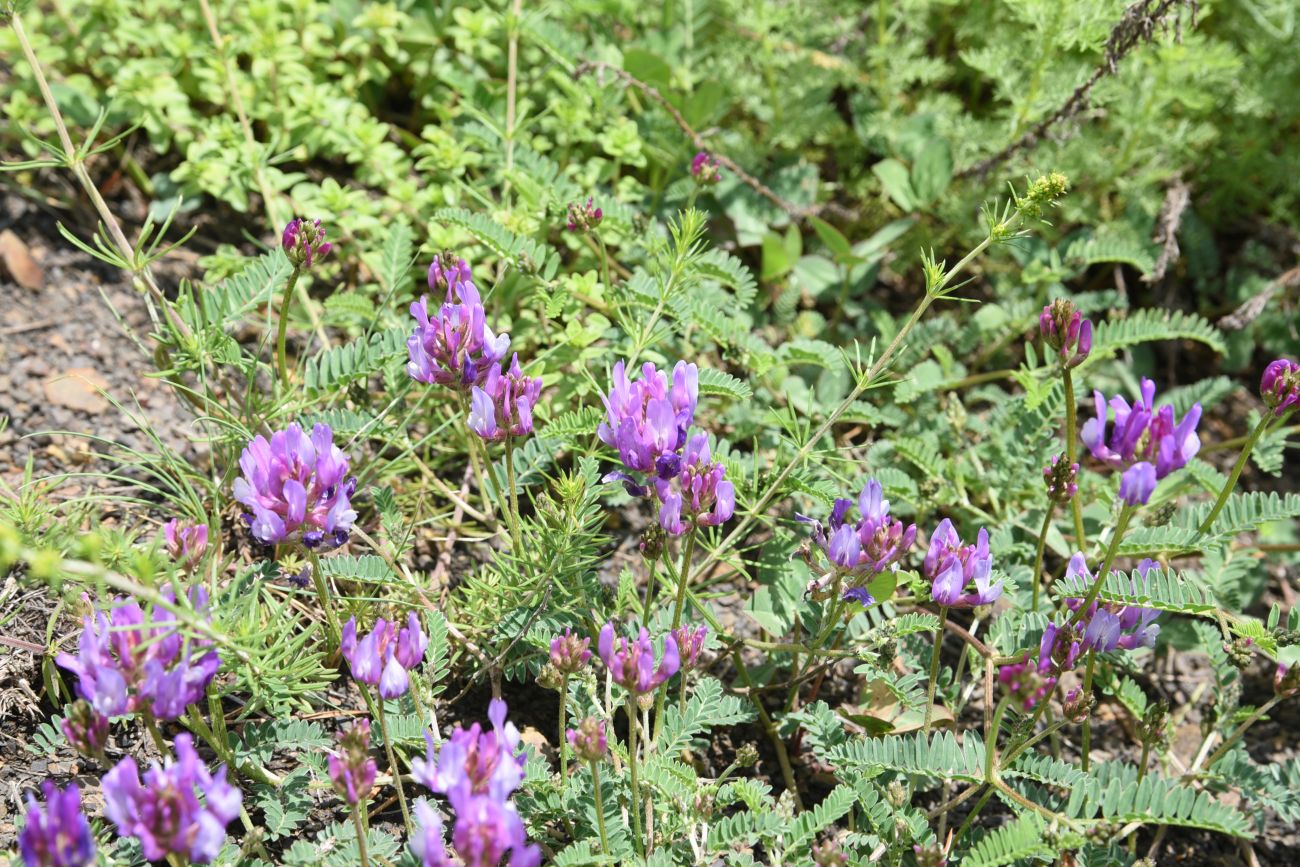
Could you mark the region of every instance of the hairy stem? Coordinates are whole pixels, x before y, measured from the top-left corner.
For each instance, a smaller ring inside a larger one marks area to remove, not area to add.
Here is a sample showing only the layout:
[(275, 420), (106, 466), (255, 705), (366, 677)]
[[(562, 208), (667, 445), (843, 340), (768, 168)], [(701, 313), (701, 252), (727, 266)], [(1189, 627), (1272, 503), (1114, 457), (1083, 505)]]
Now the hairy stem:
[[(1067, 459), (1072, 465), (1077, 462), (1078, 451), (1077, 436), (1077, 404), (1070, 369), (1062, 369), (1062, 376), (1066, 409), (1066, 430), (1065, 434)], [(1076, 495), (1070, 499), (1076, 537), (1076, 547), (1083, 551), (1085, 544), (1085, 532), (1082, 517), (1082, 506), (1080, 497)]]
[(1273, 420), (1272, 414), (1265, 413), (1259, 423), (1247, 438), (1224, 486), (1220, 492), (1212, 508), (1198, 529), (1199, 534), (1205, 534), (1217, 518), (1235, 487), (1250, 455), (1255, 445)]
[(566, 673), (561, 680), (559, 703), (559, 722), (557, 746), (560, 758), (561, 791), (563, 791), (567, 778), (568, 757), (566, 751), (567, 738), (566, 733), (567, 692), (568, 677)]
[(327, 657), (331, 656), (337, 651), (341, 644), (341, 630), (337, 617), (334, 604), (326, 581), (318, 554), (314, 551), (308, 550), (308, 557), (311, 564), (313, 582), (330, 631)]
[(368, 867), (369, 862), (366, 838), (366, 830), (363, 823), (360, 810), (356, 805), (353, 805), (351, 812), (354, 825), (356, 831), (360, 861), (361, 867)]
[(409, 837), (414, 831), (401, 780), (401, 773), (392, 744), (386, 720), (386, 714), (384, 708), (384, 700), (381, 695), (376, 702), (371, 699), (367, 690), (363, 687), (362, 692), (380, 724), (381, 733), (393, 783), (397, 796), (405, 827)]
[(590, 760), (592, 774), (594, 803), (601, 846), (601, 852), (605, 855), (609, 855), (609, 847), (605, 821), (599, 764), (598, 760)]
[[(698, 531), (693, 523), (683, 546), (683, 555), (678, 574), (678, 584), (671, 629), (675, 630), (680, 627), (690, 575), (690, 565), (695, 545), (696, 536)], [(656, 696), (655, 709), (655, 720), (652, 741), (656, 743), (663, 728), (664, 706), (669, 685), (666, 682), (660, 686)], [(683, 694), (685, 689), (685, 673), (681, 674)]]
[[(1090, 761), (1091, 733), (1091, 714), (1082, 721), (1081, 767), (1084, 772), (1089, 771)], [(1089, 651), (1082, 692), (1082, 700), (1089, 703), (1092, 693), (1092, 684), (1096, 661), (1096, 655), (1094, 651)]]
[(1071, 625), (1079, 623), (1083, 618), (1088, 610), (1097, 599), (1106, 578), (1109, 574), (1117, 553), (1119, 545), (1136, 510), (1134, 506), (1125, 504), (1122, 508), (1112, 537), (1104, 557), (1102, 565), (1095, 577), (1089, 590), (1069, 622)]
[(947, 619), (948, 611), (947, 606), (940, 606), (940, 626), (935, 638), (930, 665), (927, 689), (926, 709), (923, 727), (923, 734), (928, 737), (931, 728), (941, 651), (944, 634), (944, 625)]
[(280, 385), (283, 390), (288, 388), (290, 375), (287, 362), (287, 354), (286, 350), (288, 314), (292, 299), (294, 289), (298, 281), (301, 270), (301, 265), (295, 265), (286, 285), (279, 310), (276, 344), (276, 354)]
[(505, 440), (507, 483), (509, 489), (508, 506), (510, 513), (508, 517), (510, 535), (514, 551), (516, 557), (524, 558), (524, 551), (521, 540), (521, 520), (519, 508), (516, 473), (513, 460), (514, 448), (514, 437), (508, 433)]
[(1035, 556), (1032, 603), (1032, 611), (1038, 612), (1046, 537), (1048, 533), (1055, 508), (1055, 502), (1049, 501), (1038, 537)]
[(1203, 763), (1204, 768), (1209, 769), (1242, 737), (1249, 728), (1265, 715), (1285, 697), (1283, 696), (1275, 695), (1258, 708), (1229, 735), (1224, 741)]
[(748, 695), (776, 752), (785, 787), (792, 794), (797, 812), (803, 812), (804, 808), (785, 744), (773, 721), (762, 703), (760, 692), (754, 689), (752, 680), (737, 647), (733, 647), (732, 652), (733, 663), (738, 673), (748, 689)]
[(636, 695), (628, 690), (627, 709), (629, 721), (628, 751), (631, 797), (630, 811), (633, 820), (634, 840), (638, 854), (644, 856), (645, 850), (645, 841), (642, 834), (641, 805), (637, 758), (638, 747), (637, 726), (638, 716)]

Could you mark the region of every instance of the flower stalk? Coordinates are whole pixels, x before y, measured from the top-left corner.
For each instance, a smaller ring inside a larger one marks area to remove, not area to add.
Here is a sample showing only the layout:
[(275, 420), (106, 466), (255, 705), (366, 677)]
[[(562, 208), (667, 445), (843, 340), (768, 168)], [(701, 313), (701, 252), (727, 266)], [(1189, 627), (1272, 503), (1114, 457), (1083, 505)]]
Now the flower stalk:
[(1199, 527), (1198, 532), (1203, 535), (1207, 533), (1222, 510), (1235, 487), (1253, 449), (1275, 418), (1270, 414), (1264, 413), (1259, 423), (1248, 436), (1228, 477), (1213, 506)]
[(940, 658), (944, 634), (944, 628), (948, 614), (947, 606), (940, 605), (939, 614), (940, 621), (932, 652), (927, 689), (926, 709), (923, 727), (923, 734), (928, 737), (931, 729)]

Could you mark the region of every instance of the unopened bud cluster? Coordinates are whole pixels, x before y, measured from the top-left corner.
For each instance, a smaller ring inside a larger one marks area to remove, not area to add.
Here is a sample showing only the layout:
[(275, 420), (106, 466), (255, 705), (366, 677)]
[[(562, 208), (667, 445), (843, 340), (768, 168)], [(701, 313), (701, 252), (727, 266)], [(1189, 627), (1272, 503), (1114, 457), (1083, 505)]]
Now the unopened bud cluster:
[(1049, 499), (1058, 504), (1068, 503), (1078, 492), (1077, 480), (1079, 469), (1079, 463), (1066, 461), (1063, 455), (1055, 455), (1048, 466), (1042, 470)]

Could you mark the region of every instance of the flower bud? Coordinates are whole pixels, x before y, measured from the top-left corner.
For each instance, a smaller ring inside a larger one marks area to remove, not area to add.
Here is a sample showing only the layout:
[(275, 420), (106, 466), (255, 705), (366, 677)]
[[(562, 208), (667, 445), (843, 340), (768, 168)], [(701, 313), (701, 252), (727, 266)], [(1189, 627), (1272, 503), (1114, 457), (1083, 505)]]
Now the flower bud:
[(948, 840), (948, 845), (941, 847), (937, 840), (932, 844), (925, 846), (914, 844), (913, 849), (918, 867), (946, 867), (948, 860), (948, 848), (951, 844), (951, 831)]
[(1229, 642), (1224, 642), (1223, 649), (1232, 664), (1240, 670), (1245, 668), (1250, 663), (1253, 653), (1253, 639), (1246, 637), (1239, 637)]
[(567, 738), (577, 757), (583, 761), (601, 761), (608, 755), (607, 737), (604, 723), (595, 717), (586, 717), (577, 729), (567, 729)]
[(1260, 392), (1263, 400), (1276, 416), (1281, 417), (1300, 404), (1300, 365), (1287, 359), (1277, 359), (1268, 365), (1261, 379)]
[(759, 755), (756, 746), (752, 743), (747, 743), (740, 746), (736, 753), (735, 761), (738, 766), (744, 768), (751, 767), (758, 763)]
[(816, 867), (847, 867), (848, 859), (835, 841), (829, 839), (819, 844), (815, 844), (812, 848), (812, 858)]
[(900, 809), (910, 803), (910, 796), (907, 785), (900, 780), (897, 779), (890, 782), (886, 788), (886, 800), (896, 809)]
[(351, 806), (368, 799), (377, 771), (377, 764), (368, 754), (370, 743), (370, 720), (362, 719), (354, 724), (349, 730), (340, 734), (338, 751), (328, 756), (328, 772), (336, 792)]
[(1002, 666), (999, 670), (999, 680), (1022, 710), (1030, 711), (1055, 689), (1057, 678), (1040, 670), (1039, 665), (1026, 653), (1020, 662)]
[(651, 561), (657, 560), (662, 554), (667, 536), (666, 531), (656, 523), (650, 526), (642, 535), (639, 545), (639, 549), (644, 558)]
[(594, 206), (593, 198), (589, 197), (584, 205), (572, 202), (568, 204), (568, 214), (567, 227), (569, 231), (586, 233), (598, 227), (603, 220), (603, 212), (601, 208)]
[(1078, 366), (1089, 356), (1092, 346), (1092, 323), (1083, 317), (1072, 301), (1059, 298), (1043, 308), (1039, 318), (1040, 333), (1046, 343), (1057, 353), (1060, 364), (1067, 370)]
[(708, 633), (708, 627), (703, 625), (693, 628), (686, 624), (671, 632), (677, 644), (680, 660), (680, 671), (684, 672), (692, 670), (697, 667), (703, 646)]
[(699, 151), (691, 161), (691, 173), (697, 183), (706, 186), (715, 184), (722, 179), (721, 168), (716, 158), (706, 151)]
[(566, 677), (582, 670), (591, 658), (590, 638), (580, 638), (574, 634), (570, 628), (566, 628), (565, 633), (552, 639), (550, 646), (550, 663), (561, 677)]
[(1274, 691), (1278, 696), (1289, 697), (1300, 693), (1300, 666), (1289, 666), (1283, 663), (1279, 663), (1274, 678)]
[(1091, 711), (1093, 703), (1091, 695), (1084, 695), (1079, 687), (1074, 687), (1067, 693), (1064, 703), (1064, 714), (1066, 718), (1075, 723), (1080, 723), (1086, 719)]
[(104, 749), (108, 735), (108, 718), (96, 710), (85, 699), (79, 699), (65, 708), (65, 717), (61, 724), (61, 729), (72, 747), (81, 755), (89, 758), (104, 759)]
[(1070, 463), (1063, 459), (1065, 455), (1054, 455), (1049, 465), (1042, 470), (1049, 499), (1056, 504), (1066, 504), (1076, 495), (1078, 489), (1077, 480), (1079, 469), (1079, 463)]
[(321, 226), (321, 220), (310, 221), (299, 218), (295, 218), (288, 223), (282, 233), (282, 246), (290, 262), (296, 267), (312, 268), (314, 260), (322, 258), (330, 252), (332, 246), (326, 239), (326, 232)]

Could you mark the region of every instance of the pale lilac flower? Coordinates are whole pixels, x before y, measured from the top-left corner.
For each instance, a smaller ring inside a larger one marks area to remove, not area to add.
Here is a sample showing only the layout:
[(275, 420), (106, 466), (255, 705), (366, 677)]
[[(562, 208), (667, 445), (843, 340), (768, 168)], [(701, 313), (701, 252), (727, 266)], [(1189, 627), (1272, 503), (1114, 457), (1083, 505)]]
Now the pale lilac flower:
[(1260, 389), (1261, 397), (1278, 418), (1300, 405), (1300, 365), (1287, 359), (1280, 358), (1268, 364), (1261, 378)]
[(103, 759), (108, 736), (109, 720), (105, 715), (96, 710), (84, 699), (79, 699), (66, 707), (60, 728), (71, 745), (80, 755), (91, 758)]
[(340, 648), (354, 678), (361, 683), (378, 686), (379, 695), (385, 699), (393, 699), (405, 694), (409, 687), (409, 671), (418, 666), (422, 660), (428, 642), (416, 615), (412, 612), (408, 616), (407, 626), (399, 631), (397, 621), (392, 622), (379, 618), (370, 634), (358, 640), (356, 620), (354, 616), (343, 626)]
[(454, 790), (464, 789), (467, 794), (488, 796), (499, 801), (505, 801), (523, 781), (526, 754), (521, 748), (521, 736), (514, 725), (506, 721), (508, 709), (504, 701), (494, 698), (489, 706), (490, 731), (483, 731), (477, 721), (467, 730), (458, 725), (439, 750), (435, 750), (432, 738), (426, 733), (427, 750), (425, 759), (414, 759), (411, 763), (412, 777), (436, 793), (450, 795)]
[(516, 353), (506, 373), (502, 373), (498, 365), (492, 365), (482, 387), (473, 386), (471, 390), (471, 407), (467, 425), (485, 441), (498, 441), (508, 436), (521, 437), (533, 432), (533, 410), (539, 399), (542, 386), (541, 378), (524, 376)]
[[(945, 518), (932, 534), (923, 566), (923, 574), (932, 581), (932, 599), (944, 607), (974, 607), (990, 604), (999, 598), (1003, 591), (1003, 581), (991, 583), (992, 559), (989, 551), (987, 530), (980, 528), (975, 545), (964, 545), (949, 519)], [(975, 588), (973, 592), (965, 592), (966, 587), (973, 583)]]
[(599, 654), (609, 671), (614, 681), (635, 695), (641, 695), (653, 691), (678, 672), (680, 665), (679, 649), (672, 634), (665, 636), (663, 655), (656, 670), (654, 648), (646, 628), (641, 628), (637, 638), (631, 641), (624, 637), (619, 637), (616, 644), (615, 628), (612, 622), (606, 624), (599, 633), (598, 648)]
[(39, 804), (31, 793), (26, 794), (28, 808), (25, 818), (25, 823), (18, 840), (20, 852), (25, 867), (91, 867), (96, 864), (95, 843), (89, 824), (81, 809), (79, 788), (73, 783), (61, 791), (48, 779), (42, 785), (45, 801), (44, 805)]
[(1092, 347), (1092, 323), (1083, 317), (1073, 303), (1065, 299), (1057, 299), (1042, 309), (1039, 321), (1041, 335), (1047, 344), (1056, 351), (1062, 367), (1068, 370), (1081, 364), (1089, 355)]
[(606, 729), (604, 722), (594, 717), (589, 716), (584, 719), (576, 729), (571, 728), (567, 730), (566, 737), (579, 760), (586, 761), (602, 761), (608, 754), (608, 745)]
[(348, 731), (339, 733), (339, 749), (328, 755), (328, 773), (335, 791), (350, 805), (354, 806), (361, 801), (367, 800), (377, 773), (376, 761), (369, 755), (371, 736), (369, 719), (360, 719)]
[(409, 842), (412, 851), (420, 861), (422, 867), (451, 867), (454, 863), (447, 853), (445, 847), (443, 822), (437, 811), (427, 799), (421, 798), (414, 803), (414, 810), (418, 827)]
[(692, 175), (698, 183), (705, 185), (716, 184), (721, 178), (722, 174), (720, 165), (716, 158), (706, 151), (699, 151), (692, 159), (690, 170)]
[[(600, 440), (617, 450), (624, 466), (628, 469), (665, 480), (673, 478), (680, 472), (681, 460), (678, 451), (686, 444), (688, 428), (692, 425), (698, 401), (698, 367), (679, 361), (673, 369), (671, 385), (666, 375), (649, 362), (643, 364), (641, 379), (631, 382), (626, 374), (624, 362), (618, 361), (613, 368), (613, 386), (603, 401), (606, 408), (606, 419), (597, 427)], [(622, 474), (611, 474), (604, 479), (625, 478)]]
[[(221, 661), (209, 640), (182, 636), (175, 616), (159, 607), (147, 614), (133, 599), (115, 598), (110, 613), (97, 612), (84, 618), (76, 656), (63, 652), (56, 657), (57, 664), (77, 675), (76, 692), (99, 713), (110, 717), (144, 710), (161, 720), (177, 719), (184, 714), (186, 706), (201, 700)], [(201, 613), (206, 607), (207, 595), (201, 587), (191, 592), (191, 603)], [(168, 603), (176, 602), (170, 587), (160, 592)]]
[(173, 518), (164, 525), (163, 531), (166, 551), (171, 558), (187, 569), (193, 568), (201, 558), (207, 547), (209, 531), (205, 524), (182, 524), (179, 519)]
[(452, 834), (454, 850), (467, 867), (496, 867), (509, 852), (509, 867), (535, 867), (541, 863), (541, 851), (538, 846), (528, 844), (525, 828), (513, 804), (482, 795), (467, 795), (462, 792), (453, 792), (448, 797), (457, 815)]
[(299, 541), (308, 548), (335, 547), (346, 542), (356, 514), (349, 503), (356, 487), (356, 478), (347, 478), (349, 462), (344, 452), (333, 443), (332, 431), (328, 425), (316, 423), (309, 438), (297, 423), (291, 423), (285, 430), (274, 432), (269, 442), (262, 434), (255, 437), (243, 451), (239, 463), (244, 475), (234, 482), (234, 497), (252, 511), (244, 516), (255, 538), (268, 545)]
[(687, 445), (680, 471), (673, 479), (656, 478), (655, 485), (662, 504), (659, 517), (660, 526), (671, 535), (683, 535), (691, 526), (718, 526), (731, 518), (735, 508), (735, 493), (733, 484), (725, 478), (725, 467), (720, 463), (713, 462), (706, 433), (699, 433), (692, 437)]
[(683, 673), (694, 669), (698, 666), (700, 658), (708, 633), (708, 627), (702, 624), (695, 628), (685, 624), (670, 632), (678, 648), (679, 660), (679, 670)]
[(1109, 406), (1114, 412), (1113, 426), (1107, 431), (1108, 412), (1105, 398), (1099, 390), (1094, 392), (1097, 417), (1089, 420), (1082, 427), (1080, 437), (1094, 457), (1122, 471), (1139, 462), (1153, 463), (1157, 481), (1183, 467), (1199, 451), (1200, 441), (1196, 431), (1202, 411), (1199, 403), (1194, 404), (1180, 422), (1176, 421), (1173, 408), (1167, 405), (1157, 409), (1154, 405), (1155, 384), (1145, 377), (1141, 382), (1141, 396), (1131, 407), (1122, 396), (1110, 399)]
[(282, 246), (290, 262), (298, 267), (312, 268), (314, 260), (322, 258), (331, 251), (332, 246), (326, 239), (326, 234), (319, 219), (312, 221), (296, 218), (286, 225), (282, 233)]
[(485, 323), (486, 316), (478, 289), (472, 281), (468, 264), (462, 259), (450, 266), (436, 259), (428, 272), (430, 289), (445, 287), (445, 302), (430, 315), (425, 296), (410, 306), (411, 315), (416, 319), (416, 328), (407, 342), (409, 361), (407, 371), (412, 378), (422, 383), (444, 385), (463, 391), (484, 383), (491, 369), (497, 367), (509, 349), (510, 339), (508, 334), (495, 335)]
[(1118, 494), (1120, 499), (1129, 506), (1135, 506), (1144, 505), (1148, 503), (1157, 485), (1157, 476), (1155, 467), (1150, 463), (1143, 461), (1135, 464), (1124, 471), (1122, 475)]
[(889, 515), (890, 502), (883, 498), (883, 488), (876, 479), (869, 479), (861, 491), (857, 501), (859, 517), (856, 523), (849, 523), (847, 519), (853, 502), (843, 498), (836, 499), (825, 527), (817, 520), (801, 515), (795, 515), (797, 520), (812, 526), (812, 541), (821, 549), (830, 565), (826, 576), (818, 581), (813, 593), (823, 591), (838, 576), (849, 579), (843, 597), (867, 605), (875, 602), (864, 586), (877, 575), (888, 569), (896, 569), (897, 561), (915, 544), (916, 525), (906, 525)]
[(585, 668), (593, 653), (589, 648), (590, 638), (577, 636), (567, 627), (564, 633), (553, 638), (550, 643), (550, 663), (560, 674), (566, 676), (574, 674)]
[[(174, 740), (175, 758), (167, 757), (163, 766), (155, 764), (145, 773), (142, 784), (134, 758), (126, 757), (103, 777), (104, 813), (116, 826), (120, 835), (140, 838), (146, 860), (159, 861), (171, 853), (195, 863), (208, 863), (215, 858), (224, 843), (227, 824), (239, 816), (242, 793), (226, 781), (226, 769), (223, 764), (213, 775), (199, 759), (188, 733), (181, 733)], [(204, 796), (201, 804), (195, 789)]]

